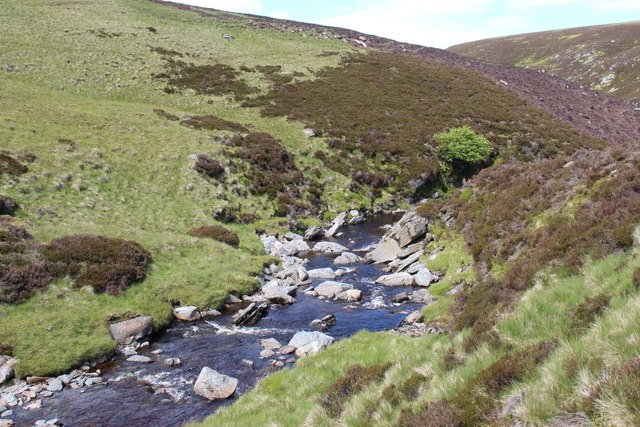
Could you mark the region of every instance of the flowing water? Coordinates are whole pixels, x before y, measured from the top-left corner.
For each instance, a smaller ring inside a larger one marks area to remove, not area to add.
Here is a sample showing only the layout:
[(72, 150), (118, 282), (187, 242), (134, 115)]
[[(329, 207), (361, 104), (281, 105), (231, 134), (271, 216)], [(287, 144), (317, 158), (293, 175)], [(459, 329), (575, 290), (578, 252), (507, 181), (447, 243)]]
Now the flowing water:
[[(394, 329), (409, 312), (418, 309), (419, 305), (409, 302), (398, 306), (391, 302), (394, 295), (411, 289), (398, 287), (393, 288), (376, 285), (375, 280), (385, 272), (377, 265), (359, 263), (350, 266), (354, 271), (335, 280), (351, 284), (362, 292), (362, 303), (324, 301), (299, 290), (294, 304), (289, 306), (271, 306), (266, 316), (253, 326), (236, 328), (232, 326), (230, 313), (211, 320), (191, 323), (176, 322), (142, 353), (158, 360), (149, 364), (128, 362), (123, 355), (103, 366), (104, 384), (80, 389), (67, 388), (42, 402), (42, 409), (31, 411), (20, 409), (13, 412), (16, 425), (31, 426), (36, 420), (58, 418), (67, 426), (177, 426), (192, 420), (199, 420), (214, 412), (222, 405), (230, 404), (239, 396), (249, 391), (260, 378), (273, 372), (269, 365), (273, 359), (285, 362), (285, 370), (296, 363), (291, 356), (276, 356), (270, 359), (260, 359), (260, 339), (275, 338), (285, 346), (295, 333), (301, 330), (315, 330), (309, 325), (312, 320), (331, 314), (336, 315), (337, 323), (324, 332), (339, 340), (363, 330), (379, 331)], [(240, 380), (238, 388), (233, 398), (224, 401), (210, 402), (193, 393), (193, 385), (203, 365)], [(396, 218), (389, 216), (378, 216), (361, 225), (345, 227), (343, 236), (332, 239), (360, 255), (378, 241), (384, 233), (382, 226), (393, 222)], [(337, 268), (332, 262), (336, 255), (309, 253), (307, 270), (328, 267)], [(166, 367), (161, 360), (168, 357), (177, 357), (183, 362), (179, 367)], [(153, 350), (163, 350), (159, 356), (152, 354)], [(254, 361), (253, 366), (247, 365), (246, 360)], [(322, 283), (323, 279), (317, 279), (312, 284)]]

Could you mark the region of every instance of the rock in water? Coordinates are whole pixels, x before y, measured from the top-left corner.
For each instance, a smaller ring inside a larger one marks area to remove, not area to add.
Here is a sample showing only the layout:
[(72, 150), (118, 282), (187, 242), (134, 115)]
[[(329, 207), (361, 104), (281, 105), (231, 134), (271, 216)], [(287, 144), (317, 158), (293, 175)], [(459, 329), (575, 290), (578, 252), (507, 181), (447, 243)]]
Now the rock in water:
[(327, 335), (317, 331), (310, 332), (304, 331), (296, 333), (290, 341), (288, 345), (296, 349), (296, 355), (301, 356), (317, 354), (320, 350), (328, 346), (333, 343), (334, 339)]
[(249, 306), (244, 309), (239, 311), (232, 316), (232, 321), (234, 325), (238, 326), (242, 326), (249, 325), (255, 322), (265, 315), (268, 308), (268, 303), (264, 302), (259, 304), (255, 303), (251, 303)]
[(127, 358), (127, 361), (138, 363), (150, 363), (154, 360), (146, 356), (138, 355), (134, 355)]
[(324, 235), (326, 231), (323, 227), (312, 226), (307, 229), (304, 234), (304, 239), (309, 240), (316, 240), (324, 236)]
[(327, 329), (336, 324), (336, 319), (335, 315), (331, 314), (328, 315), (320, 319), (316, 319), (311, 322), (311, 325), (320, 327), (320, 328), (324, 330)]
[(180, 320), (189, 322), (199, 320), (201, 317), (199, 310), (194, 306), (187, 306), (183, 307), (178, 307), (173, 310), (174, 317)]
[(376, 283), (386, 286), (412, 286), (414, 282), (413, 276), (411, 274), (404, 272), (400, 273), (396, 273), (382, 276), (376, 280)]
[(222, 374), (208, 367), (203, 367), (198, 377), (194, 386), (194, 392), (197, 394), (210, 400), (226, 399), (235, 393), (237, 387), (238, 381), (237, 379)]
[(334, 279), (336, 276), (335, 272), (330, 268), (319, 268), (321, 269), (308, 270), (308, 272), (309, 278), (314, 279)]
[(342, 254), (334, 259), (334, 264), (339, 265), (347, 265), (363, 261), (360, 257), (353, 253), (349, 252), (343, 252)]
[(314, 288), (314, 291), (320, 296), (332, 299), (343, 292), (353, 289), (352, 285), (344, 283), (332, 281), (325, 281), (320, 284)]
[(349, 249), (337, 243), (331, 242), (322, 241), (315, 244), (312, 250), (316, 252), (335, 253), (340, 253), (348, 251)]
[(401, 249), (398, 243), (395, 240), (391, 239), (385, 241), (378, 244), (374, 250), (366, 254), (365, 259), (370, 262), (379, 263), (383, 263), (392, 261), (396, 259)]
[(338, 229), (344, 225), (346, 220), (347, 214), (346, 212), (340, 212), (334, 220), (332, 225), (325, 233), (325, 237), (329, 238), (334, 236), (338, 230)]
[(126, 345), (130, 344), (134, 341), (139, 340), (151, 334), (152, 332), (152, 325), (153, 321), (151, 317), (137, 317), (130, 320), (111, 324), (109, 328), (114, 339), (121, 345)]

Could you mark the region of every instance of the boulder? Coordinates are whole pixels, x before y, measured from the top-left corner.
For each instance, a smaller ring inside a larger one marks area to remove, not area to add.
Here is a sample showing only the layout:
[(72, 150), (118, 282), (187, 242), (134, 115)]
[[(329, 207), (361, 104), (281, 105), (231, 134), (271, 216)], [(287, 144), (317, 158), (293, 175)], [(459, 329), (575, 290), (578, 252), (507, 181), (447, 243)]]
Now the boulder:
[(417, 252), (422, 250), (424, 245), (424, 242), (420, 241), (422, 242), (415, 243), (408, 246), (404, 249), (403, 249), (398, 253), (398, 257), (401, 258), (405, 258)]
[(306, 241), (302, 240), (291, 240), (293, 241), (284, 242), (276, 241), (271, 247), (270, 254), (274, 256), (283, 257), (296, 255), (300, 253), (309, 251), (310, 248)]
[(308, 270), (308, 274), (309, 278), (314, 279), (332, 279), (336, 277), (336, 275), (334, 271), (330, 268), (322, 268), (320, 269)]
[(390, 239), (382, 242), (377, 245), (375, 249), (370, 252), (366, 254), (365, 259), (370, 262), (377, 263), (383, 263), (392, 261), (396, 259), (401, 249), (398, 243), (394, 240)]
[(319, 239), (324, 236), (324, 235), (326, 231), (324, 228), (316, 226), (312, 226), (307, 229), (304, 234), (304, 239), (312, 241), (315, 240)]
[(422, 290), (415, 291), (411, 294), (410, 299), (414, 302), (416, 303), (429, 305), (433, 302), (433, 298), (429, 291), (425, 289), (420, 289)]
[(333, 222), (331, 227), (325, 232), (325, 237), (328, 238), (332, 237), (337, 233), (338, 229), (344, 225), (346, 220), (347, 214), (346, 212), (341, 212), (341, 213), (337, 215)]
[(413, 276), (415, 285), (422, 287), (426, 287), (430, 286), (433, 281), (433, 276), (429, 270), (426, 267), (422, 268)]
[(318, 134), (316, 130), (312, 128), (305, 128), (303, 131), (304, 135), (309, 138), (313, 138), (318, 136)]
[(268, 309), (268, 302), (259, 303), (254, 302), (244, 309), (240, 310), (232, 316), (232, 323), (237, 326), (243, 326), (252, 324), (256, 322), (265, 315)]
[(401, 303), (406, 301), (409, 300), (409, 297), (407, 293), (406, 292), (402, 292), (397, 294), (392, 298), (392, 301), (395, 303)]
[(203, 367), (198, 377), (194, 386), (194, 392), (199, 395), (207, 399), (212, 400), (226, 399), (235, 393), (237, 387), (238, 381), (237, 379), (222, 374), (208, 367)]
[(47, 389), (47, 391), (54, 392), (61, 392), (64, 386), (61, 380), (60, 380), (56, 378), (56, 379), (51, 380), (48, 384)]
[(152, 333), (152, 326), (153, 322), (152, 318), (147, 316), (148, 317), (140, 317), (112, 324), (109, 327), (112, 336), (119, 345), (128, 345), (149, 335)]
[(264, 235), (260, 237), (266, 252), (271, 254), (272, 250), (276, 244), (280, 243), (275, 236), (271, 236)]
[(403, 320), (402, 324), (413, 324), (422, 322), (424, 318), (424, 315), (419, 311), (415, 311), (411, 313)]
[(335, 315), (331, 314), (327, 315), (322, 318), (313, 320), (310, 324), (313, 326), (318, 326), (323, 330), (325, 330), (336, 324), (336, 319)]
[(340, 253), (348, 251), (348, 248), (344, 247), (344, 246), (334, 242), (321, 241), (315, 244), (312, 250), (316, 252), (333, 253)]
[(396, 273), (382, 276), (376, 280), (376, 283), (386, 286), (413, 286), (413, 277), (410, 273), (402, 272), (400, 273)]
[(362, 258), (355, 254), (350, 252), (343, 252), (342, 254), (334, 259), (334, 264), (339, 265), (347, 265), (355, 263), (363, 261), (362, 260)]
[(170, 367), (180, 366), (182, 362), (181, 361), (179, 358), (174, 358), (168, 358), (163, 361), (164, 365)]
[(14, 376), (14, 368), (17, 363), (17, 360), (10, 357), (0, 356), (0, 384), (13, 378)]
[(341, 300), (350, 302), (355, 301), (360, 301), (362, 298), (362, 293), (360, 290), (356, 289), (351, 289), (338, 294), (334, 299)]
[(284, 236), (287, 240), (291, 241), (296, 240), (301, 240), (305, 239), (300, 235), (296, 233), (291, 232), (287, 232)]
[(360, 224), (366, 222), (366, 217), (361, 213), (357, 210), (351, 210), (349, 213), (348, 225), (353, 225)]
[(264, 349), (275, 350), (279, 349), (281, 346), (280, 342), (279, 342), (274, 338), (270, 338), (268, 339), (264, 339), (260, 340), (260, 344)]
[(322, 349), (333, 343), (334, 339), (327, 335), (317, 331), (310, 332), (306, 331), (302, 331), (296, 333), (287, 345), (296, 348), (296, 355), (301, 356), (318, 354), (317, 353)]
[(423, 254), (423, 251), (418, 251), (401, 261), (395, 268), (397, 272), (400, 272), (404, 270), (411, 265), (418, 261)]
[(353, 288), (353, 286), (349, 284), (333, 281), (325, 281), (320, 284), (314, 288), (314, 291), (320, 296), (332, 299), (336, 297), (337, 295)]
[(405, 248), (419, 238), (425, 235), (427, 230), (428, 220), (425, 218), (417, 214), (415, 210), (411, 210), (404, 215), (387, 233), (385, 236), (392, 239), (397, 240), (401, 248)]
[(283, 287), (279, 285), (277, 281), (273, 280), (266, 284), (262, 289), (263, 294), (265, 299), (272, 303), (281, 305), (292, 304), (296, 301), (289, 293), (295, 293), (296, 288), (295, 286), (287, 287)]
[(201, 315), (197, 307), (193, 306), (185, 306), (183, 307), (178, 307), (173, 310), (174, 317), (180, 320), (190, 322), (202, 319), (201, 318)]

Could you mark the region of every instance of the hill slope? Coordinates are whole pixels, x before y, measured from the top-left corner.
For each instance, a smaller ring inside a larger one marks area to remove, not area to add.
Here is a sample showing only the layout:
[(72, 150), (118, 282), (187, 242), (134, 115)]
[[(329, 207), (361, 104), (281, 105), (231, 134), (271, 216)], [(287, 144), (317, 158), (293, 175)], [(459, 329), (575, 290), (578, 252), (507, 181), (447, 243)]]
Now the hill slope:
[(636, 68), (640, 66), (640, 21), (617, 24), (576, 28), (527, 34), (476, 41), (450, 47), (448, 51), (490, 62), (531, 68), (555, 75), (593, 90), (608, 94), (640, 105), (640, 79)]
[[(448, 333), (412, 339), (403, 336), (362, 333), (261, 382), (256, 389), (209, 422), (215, 425), (340, 425), (428, 425), (425, 418), (436, 411), (459, 426), (493, 421), (515, 385), (538, 391), (505, 416), (540, 424), (566, 410), (617, 421), (607, 408), (624, 406), (632, 419), (636, 369), (638, 260), (633, 234), (640, 219), (638, 172), (639, 113), (630, 104), (583, 90), (560, 79), (525, 69), (487, 64), (444, 51), (405, 44), (344, 30), (140, 0), (78, 1), (9, 0), (0, 11), (0, 62), (7, 64), (0, 78), (0, 219), (0, 350), (18, 358), (18, 376), (56, 374), (115, 351), (108, 323), (136, 316), (153, 316), (156, 332), (172, 322), (172, 305), (219, 308), (229, 292), (241, 297), (254, 291), (267, 257), (256, 234), (307, 227), (353, 207), (370, 213), (401, 207), (438, 191), (447, 197), (423, 205), (419, 212), (428, 218), (437, 241), (427, 249), (441, 254), (423, 261), (444, 278), (430, 289), (436, 303), (425, 308), (425, 317)], [(463, 188), (453, 189), (451, 182), (461, 183), (439, 155), (435, 134), (466, 125), (491, 141), (492, 157), (465, 175)], [(336, 397), (344, 400), (339, 413), (325, 411), (328, 392), (352, 381), (353, 371), (367, 379)], [(599, 398), (579, 400), (585, 378), (622, 378), (617, 382), (588, 382)], [(203, 238), (202, 225), (226, 227), (219, 240)], [(356, 365), (381, 365), (366, 376)], [(464, 290), (457, 299), (447, 293), (459, 285)], [(304, 135), (309, 125), (317, 131), (317, 138)], [(121, 259), (142, 259), (133, 265)]]

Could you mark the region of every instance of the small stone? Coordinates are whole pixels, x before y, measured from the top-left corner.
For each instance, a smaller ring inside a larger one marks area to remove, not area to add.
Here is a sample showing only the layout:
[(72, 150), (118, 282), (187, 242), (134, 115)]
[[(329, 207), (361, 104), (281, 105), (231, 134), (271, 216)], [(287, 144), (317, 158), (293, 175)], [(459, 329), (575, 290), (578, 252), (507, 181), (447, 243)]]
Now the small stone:
[(223, 314), (219, 311), (214, 309), (211, 309), (201, 312), (202, 318), (207, 319), (209, 319), (217, 317), (222, 315)]
[(268, 339), (264, 339), (260, 341), (260, 345), (265, 349), (274, 350), (278, 349), (282, 346), (281, 345), (276, 339), (272, 338)]
[(282, 354), (291, 354), (295, 352), (296, 348), (292, 346), (287, 345), (280, 348), (279, 352)]
[(181, 365), (181, 360), (178, 358), (166, 358), (163, 363), (167, 366), (172, 367)]
[(254, 366), (254, 362), (250, 360), (246, 359), (244, 359), (240, 362), (243, 364), (249, 367), (253, 367)]
[(135, 355), (130, 357), (129, 358), (128, 356), (127, 361), (131, 362), (140, 363), (150, 363), (154, 361), (150, 358), (146, 356), (139, 355)]
[(395, 303), (401, 303), (406, 301), (409, 300), (409, 297), (407, 293), (406, 292), (402, 292), (395, 295), (392, 300)]
[(47, 398), (53, 396), (53, 392), (49, 391), (43, 391), (41, 394), (41, 396)]
[(269, 358), (275, 355), (274, 351), (270, 349), (263, 349), (260, 354), (260, 358), (265, 359), (265, 358)]
[(10, 417), (13, 415), (13, 411), (9, 409), (10, 410), (6, 410), (1, 413), (0, 416), (5, 418)]
[(27, 406), (27, 410), (31, 411), (39, 409), (41, 409), (42, 405), (42, 401), (41, 400), (37, 400)]
[(152, 353), (156, 355), (162, 354), (165, 351), (162, 349), (155, 349), (157, 350), (153, 350)]

